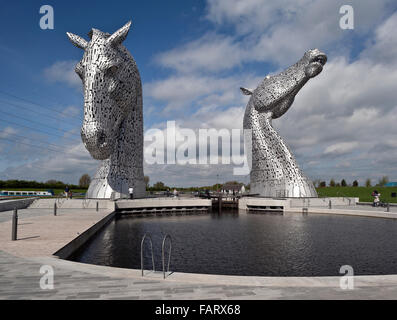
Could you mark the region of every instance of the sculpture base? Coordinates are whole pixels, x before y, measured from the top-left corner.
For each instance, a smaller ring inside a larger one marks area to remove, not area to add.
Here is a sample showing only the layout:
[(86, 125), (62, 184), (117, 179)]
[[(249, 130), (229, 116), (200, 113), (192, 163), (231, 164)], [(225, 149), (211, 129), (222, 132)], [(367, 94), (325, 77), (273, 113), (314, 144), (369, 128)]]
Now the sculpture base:
[[(128, 191), (129, 187), (126, 183), (122, 183), (117, 188), (113, 188), (108, 182), (106, 178), (100, 179), (102, 178), (94, 178), (91, 182), (86, 194), (86, 198), (93, 199), (113, 199), (128, 198), (130, 197)], [(133, 194), (134, 198), (144, 198), (146, 195), (146, 187), (144, 181), (140, 182), (136, 181), (133, 186), (134, 190)]]
[(250, 193), (264, 197), (270, 197), (274, 198), (283, 197), (289, 197), (298, 198), (313, 197), (317, 198), (318, 196), (313, 184), (309, 179), (305, 178), (295, 182), (280, 179), (280, 180), (253, 181), (251, 179), (250, 186)]

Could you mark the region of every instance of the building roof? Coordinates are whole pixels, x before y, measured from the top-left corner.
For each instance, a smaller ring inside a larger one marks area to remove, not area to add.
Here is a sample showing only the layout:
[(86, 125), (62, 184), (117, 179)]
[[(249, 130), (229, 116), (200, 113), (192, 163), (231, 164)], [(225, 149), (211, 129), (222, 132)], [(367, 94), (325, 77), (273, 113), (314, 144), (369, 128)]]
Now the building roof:
[(397, 182), (389, 182), (385, 184), (385, 187), (397, 187)]

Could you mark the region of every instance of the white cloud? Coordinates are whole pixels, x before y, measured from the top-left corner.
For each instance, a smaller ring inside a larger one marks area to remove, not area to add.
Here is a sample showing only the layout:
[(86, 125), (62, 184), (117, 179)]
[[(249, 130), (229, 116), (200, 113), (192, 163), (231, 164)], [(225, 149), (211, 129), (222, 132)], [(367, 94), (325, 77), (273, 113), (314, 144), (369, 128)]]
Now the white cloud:
[(233, 68), (235, 66), (240, 64), (244, 58), (245, 54), (244, 50), (236, 43), (232, 37), (213, 34), (206, 34), (199, 39), (186, 44), (179, 48), (174, 49), (161, 54), (157, 55), (155, 59), (157, 63), (165, 67), (174, 69), (180, 72), (203, 71), (207, 71), (211, 72)]
[(395, 63), (397, 58), (397, 33), (392, 31), (397, 29), (397, 13), (395, 13), (387, 19), (381, 26), (376, 29), (374, 39), (368, 43), (368, 48), (361, 55), (362, 59), (366, 57), (372, 59), (370, 60), (378, 61), (383, 64), (390, 63)]
[(4, 129), (0, 130), (0, 138), (6, 138), (13, 135), (14, 134), (18, 133), (18, 130), (12, 127), (5, 127)]
[(77, 117), (79, 116), (81, 112), (81, 108), (72, 105), (64, 108), (61, 112), (62, 117), (67, 118), (72, 118)]
[(58, 61), (53, 64), (44, 70), (44, 76), (49, 80), (56, 83), (64, 83), (71, 87), (78, 89), (82, 88), (81, 80), (75, 72), (74, 70), (77, 63), (77, 61)]
[[(304, 27), (307, 32), (310, 28), (314, 30), (320, 26), (329, 25), (332, 32), (339, 30), (339, 20), (341, 16), (339, 12), (340, 7), (347, 2), (343, 0), (325, 1), (327, 0), (300, 0), (302, 1), (288, 0), (269, 1), (267, 0), (248, 0), (244, 1), (234, 0), (209, 0), (207, 7), (207, 19), (218, 25), (223, 25), (228, 24), (232, 25), (238, 34), (251, 33), (262, 33), (269, 30), (274, 31), (280, 26), (297, 27), (299, 28)], [(354, 10), (356, 24), (354, 28), (360, 32), (366, 32), (381, 21), (391, 4), (393, 4), (393, 0), (379, 0), (375, 2), (371, 0), (352, 0), (348, 3), (353, 6)]]
[[(374, 27), (380, 23), (386, 14), (388, 7), (392, 2), (391, 0), (380, 0), (375, 2), (370, 0), (354, 0), (349, 2), (355, 9), (355, 26), (354, 33), (339, 28), (340, 7), (346, 3), (342, 0), (332, 1), (324, 1), (304, 0), (298, 2), (294, 0), (269, 1), (264, 0), (214, 0), (207, 3), (207, 19), (219, 26), (230, 25), (234, 31), (230, 33), (207, 33), (199, 38), (156, 56), (155, 61), (162, 66), (173, 69), (179, 72), (211, 72), (230, 69), (251, 62), (273, 62), (283, 67), (297, 61), (307, 49), (318, 48), (324, 50), (331, 54), (349, 54), (350, 49), (349, 42), (353, 36), (363, 36), (373, 31)], [(396, 37), (379, 28), (378, 37), (384, 39), (387, 47), (388, 39)], [(393, 29), (393, 25), (385, 26), (386, 30)], [(390, 52), (389, 57), (394, 53)]]
[(216, 107), (221, 106), (234, 105), (245, 101), (246, 97), (242, 95), (239, 89), (240, 86), (256, 86), (259, 82), (261, 78), (246, 74), (242, 76), (229, 77), (205, 76), (197, 74), (189, 75), (173, 75), (167, 78), (146, 84), (144, 88), (144, 93), (151, 98), (166, 103), (166, 107), (162, 110), (163, 114), (169, 115), (171, 111), (190, 110), (192, 103), (195, 109)]
[(185, 76), (172, 76), (167, 79), (153, 82), (145, 85), (144, 91), (151, 97), (157, 100), (168, 102), (167, 109), (177, 109), (181, 107), (185, 104), (193, 101), (199, 97), (213, 91), (214, 89), (210, 84), (211, 79), (203, 77)]
[(331, 145), (326, 148), (324, 152), (326, 154), (337, 154), (339, 155), (348, 153), (355, 149), (358, 145), (358, 143), (356, 142), (341, 142), (343, 143), (339, 143)]
[[(23, 161), (10, 162), (9, 166), (0, 173), (0, 179), (18, 179), (42, 181), (46, 181), (50, 179), (60, 180), (69, 183), (78, 184), (78, 180), (83, 173), (88, 173), (92, 176), (95, 172), (99, 162), (92, 159), (82, 143), (59, 145), (59, 147), (49, 146), (42, 145), (43, 149), (25, 145), (14, 146), (13, 152), (20, 155), (25, 155), (24, 159), (18, 159)], [(45, 149), (47, 147), (53, 150), (59, 150), (59, 153)]]

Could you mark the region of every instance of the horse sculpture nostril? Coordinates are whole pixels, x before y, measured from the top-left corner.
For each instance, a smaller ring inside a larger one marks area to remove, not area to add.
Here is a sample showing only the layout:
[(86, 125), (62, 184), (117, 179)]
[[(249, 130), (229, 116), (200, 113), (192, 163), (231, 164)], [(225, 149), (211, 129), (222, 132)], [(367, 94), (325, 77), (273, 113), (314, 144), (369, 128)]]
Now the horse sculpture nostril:
[(106, 136), (104, 132), (103, 131), (99, 133), (98, 136), (97, 141), (98, 145), (100, 145), (104, 144), (106, 140)]

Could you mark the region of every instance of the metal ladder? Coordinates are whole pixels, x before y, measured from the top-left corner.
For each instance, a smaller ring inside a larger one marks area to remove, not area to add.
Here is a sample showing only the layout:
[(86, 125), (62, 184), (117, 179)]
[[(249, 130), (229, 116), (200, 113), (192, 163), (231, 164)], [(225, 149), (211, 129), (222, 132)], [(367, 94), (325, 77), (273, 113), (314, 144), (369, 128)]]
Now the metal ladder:
[(153, 272), (155, 272), (154, 256), (153, 253), (153, 245), (151, 237), (148, 233), (145, 233), (142, 239), (141, 244), (141, 266), (142, 278), (144, 275), (144, 267), (143, 250), (143, 245), (146, 238), (147, 236), (150, 241), (151, 252), (152, 258), (152, 262)]
[(163, 239), (162, 246), (162, 262), (163, 272), (163, 276), (164, 280), (166, 278), (165, 273), (165, 262), (164, 249), (167, 238), (169, 239), (169, 251), (168, 260), (167, 273), (169, 273), (170, 260), (171, 256), (172, 248), (172, 239), (170, 235), (168, 234), (166, 234)]
[[(172, 239), (170, 235), (166, 234), (163, 239), (162, 246), (162, 260), (163, 276), (164, 280), (166, 277), (165, 272), (166, 274), (165, 267), (165, 248), (166, 240), (169, 239), (169, 252), (168, 256), (167, 273), (169, 273), (170, 262), (172, 249)], [(152, 261), (153, 272), (155, 272), (155, 267), (153, 249), (153, 244), (152, 239), (149, 233), (145, 233), (142, 239), (141, 244), (141, 273), (143, 277), (144, 275), (144, 257), (143, 253), (144, 253), (143, 247), (145, 239), (147, 238), (151, 241), (150, 242)]]

